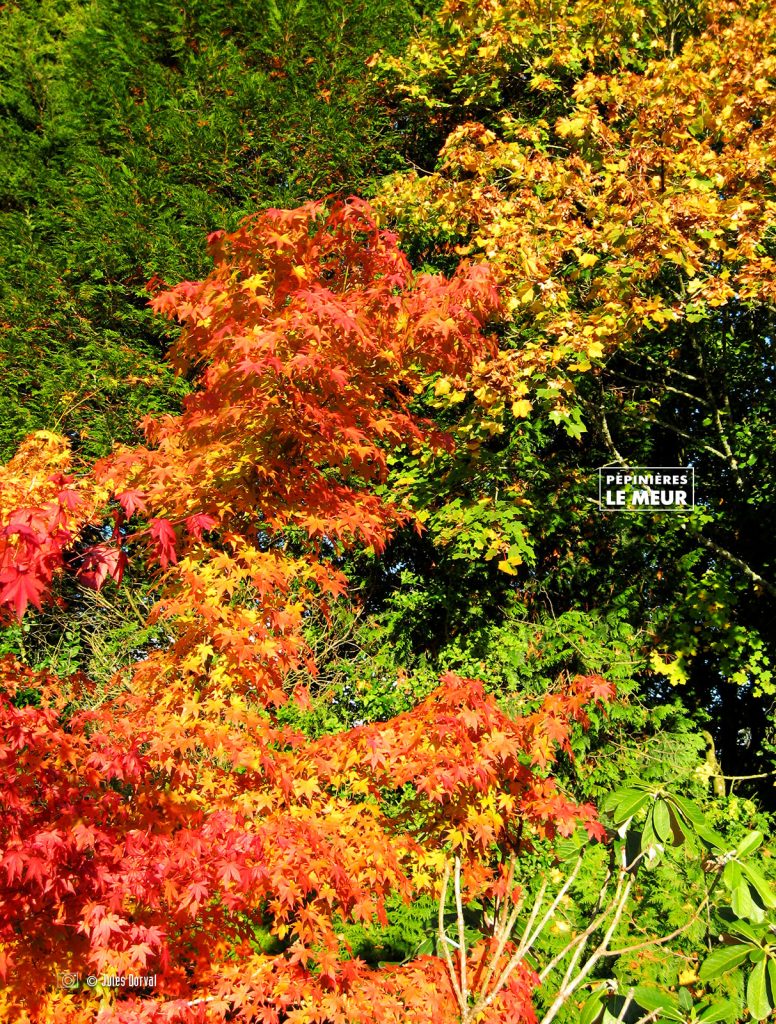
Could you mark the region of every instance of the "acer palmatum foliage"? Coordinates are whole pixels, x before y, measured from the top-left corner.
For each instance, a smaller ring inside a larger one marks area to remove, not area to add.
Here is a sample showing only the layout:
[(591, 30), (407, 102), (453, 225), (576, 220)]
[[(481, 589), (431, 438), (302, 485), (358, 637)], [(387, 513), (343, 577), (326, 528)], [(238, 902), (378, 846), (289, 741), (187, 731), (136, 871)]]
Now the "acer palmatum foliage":
[(99, 479), (110, 484), (126, 509), (150, 510), (149, 542), (162, 567), (172, 566), (160, 614), (185, 618), (170, 666), (191, 676), (211, 673), (213, 656), (233, 685), (282, 702), (285, 673), (305, 660), (298, 632), (304, 606), (343, 594), (345, 579), (332, 557), (356, 543), (380, 551), (395, 527), (409, 518), (408, 511), (382, 500), (373, 489), (386, 475), (386, 456), (396, 446), (449, 442), (411, 412), (411, 403), (426, 374), (438, 371), (465, 374), (475, 356), (494, 350), (481, 326), (497, 307), (497, 294), (486, 267), (463, 267), (451, 278), (413, 274), (393, 235), (377, 230), (365, 204), (354, 199), (327, 214), (319, 204), (261, 214), (234, 234), (210, 236), (215, 269), (203, 282), (183, 284), (154, 298), (155, 309), (181, 320), (185, 328), (172, 354), (176, 366), (195, 375), (200, 387), (187, 401), (182, 415), (145, 423), (150, 447), (121, 451), (99, 467)]
[[(23, 1006), (37, 1019), (93, 1020), (97, 1008), (86, 993), (51, 992), (52, 972), (157, 974), (157, 988), (143, 998), (121, 999), (101, 1020), (142, 1020), (141, 1009), (150, 1019), (181, 1020), (317, 1020), (328, 1005), (326, 1020), (350, 1020), (367, 990), (373, 1010), (400, 1008), (405, 1020), (421, 1020), (423, 986), (440, 1010), (439, 1020), (456, 1020), (457, 1004), (440, 961), (429, 956), (402, 968), (375, 972), (346, 956), (337, 921), (385, 920), (385, 898), (392, 891), (410, 898), (437, 893), (447, 847), (461, 855), (468, 898), (496, 894), (504, 884), (493, 856), (494, 844), (511, 847), (521, 822), (533, 835), (572, 831), (581, 817), (596, 831), (592, 808), (575, 806), (526, 762), (545, 759), (548, 733), (560, 739), (585, 703), (608, 693), (599, 680), (577, 680), (569, 697), (525, 720), (510, 721), (476, 681), (449, 676), (420, 707), (391, 721), (313, 742), (267, 724), (258, 713), (244, 710), (222, 729), (219, 757), (209, 756), (196, 723), (180, 712), (165, 735), (154, 735), (161, 723), (140, 699), (130, 695), (114, 707), (76, 714), (63, 726), (61, 684), (6, 663), (2, 711), (4, 736), (2, 896), (6, 1015), (22, 1019)], [(380, 796), (409, 786), (415, 794), (412, 827), (385, 813)], [(257, 955), (250, 944), (254, 929), (266, 924), (288, 948), (275, 956)], [(530, 974), (522, 971), (493, 1010), (504, 1012), (504, 1001), (519, 999), (529, 1020)], [(29, 692), (37, 693), (38, 706), (17, 706)], [(184, 745), (197, 752), (197, 764), (185, 762)], [(485, 951), (476, 946), (470, 951), (474, 963)]]
[[(380, 550), (409, 513), (377, 494), (390, 450), (403, 445), (451, 443), (414, 413), (411, 401), (428, 373), (462, 374), (492, 347), (482, 329), (497, 300), (486, 268), (463, 268), (451, 278), (413, 274), (392, 235), (377, 230), (366, 205), (353, 200), (327, 211), (319, 205), (262, 214), (231, 235), (211, 238), (215, 267), (208, 279), (157, 295), (154, 305), (185, 325), (172, 358), (198, 382), (181, 415), (146, 424), (148, 447), (120, 450), (75, 487), (116, 499), (113, 539), (88, 550), (78, 564), (97, 587), (126, 553), (144, 551), (158, 574), (160, 599), (154, 613), (167, 619), (171, 641), (116, 680), (117, 697), (103, 704), (87, 678), (63, 682), (6, 660), (0, 693), (3, 818), (0, 824), (0, 927), (3, 1016), (9, 1020), (86, 1022), (397, 1021), (458, 1021), (459, 1005), (443, 960), (432, 955), (375, 971), (349, 954), (342, 922), (385, 922), (387, 897), (439, 896), (449, 849), (456, 852), (467, 899), (504, 896), (500, 848), (574, 831), (580, 821), (600, 837), (593, 807), (574, 805), (545, 773), (576, 722), (586, 724), (586, 706), (611, 697), (610, 687), (596, 676), (576, 680), (525, 718), (509, 719), (479, 682), (447, 674), (426, 701), (397, 718), (315, 741), (278, 723), (274, 708), (289, 697), (288, 670), (315, 666), (301, 636), (305, 609), (343, 597), (347, 582), (333, 557), (357, 545)], [(21, 545), (6, 547), (6, 565), (36, 581), (29, 593), (39, 601), (78, 533), (69, 520), (57, 538), (57, 557), (36, 561)], [(521, 965), (488, 1009), (488, 1020), (532, 1021), (533, 972)], [(57, 970), (90, 975), (156, 975), (156, 984), (138, 992), (101, 986), (70, 991), (54, 984)], [(19, 508), (54, 508), (58, 498), (18, 468), (17, 494), (4, 521), (12, 524)], [(473, 973), (493, 951), (484, 940), (469, 949)], [(390, 813), (385, 797), (400, 792), (411, 814)], [(277, 953), (258, 953), (258, 929), (270, 931)], [(5, 599), (23, 614), (14, 590)]]
[[(39, 431), (27, 438), (11, 461), (0, 469), (0, 623), (12, 615), (20, 620), (30, 603), (39, 608), (48, 594), (55, 573), (64, 567), (68, 550), (86, 525), (92, 522), (106, 497), (106, 492), (91, 479), (78, 480), (72, 475), (70, 446), (65, 439), (46, 431)], [(72, 565), (86, 585), (97, 585), (96, 571), (102, 571), (101, 584), (108, 574), (120, 581), (124, 565), (121, 550), (113, 548), (105, 565), (95, 545)]]

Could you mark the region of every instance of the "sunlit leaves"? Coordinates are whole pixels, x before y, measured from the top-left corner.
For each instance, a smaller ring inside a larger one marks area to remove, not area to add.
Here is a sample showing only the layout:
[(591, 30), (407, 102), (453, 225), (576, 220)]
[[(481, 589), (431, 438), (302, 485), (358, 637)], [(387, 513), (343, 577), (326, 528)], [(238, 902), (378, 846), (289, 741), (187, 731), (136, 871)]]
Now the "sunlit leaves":
[[(530, 385), (532, 399), (554, 377), (564, 378), (566, 390), (534, 402), (534, 415), (556, 413), (559, 423), (574, 405), (573, 379), (613, 352), (684, 321), (694, 322), (740, 300), (773, 304), (771, 239), (774, 228), (772, 162), (773, 91), (763, 87), (772, 71), (769, 42), (774, 30), (771, 12), (735, 5), (713, 5), (696, 24), (702, 34), (681, 53), (666, 52), (657, 29), (649, 44), (636, 22), (669, 24), (674, 16), (647, 5), (626, 5), (615, 14), (596, 5), (568, 3), (545, 15), (532, 5), (494, 3), (481, 11), (466, 2), (447, 3), (436, 21), (409, 48), (405, 58), (384, 61), (399, 96), (444, 108), (488, 99), (488, 125), (466, 115), (448, 136), (432, 174), (395, 174), (383, 187), (377, 205), (410, 246), (428, 252), (430, 259), (465, 255), (492, 265), (507, 290), (513, 344), (472, 381), (472, 394), (485, 382), (502, 397), (521, 379)], [(560, 66), (578, 82), (562, 93), (571, 109), (561, 117), (544, 116), (532, 105), (538, 97), (511, 94), (514, 59), (522, 67), (526, 59)], [(602, 23), (614, 38), (629, 25), (619, 48), (606, 50), (607, 68), (600, 50)], [(481, 75), (445, 77), (474, 59)], [(681, 35), (676, 24), (669, 32), (671, 52)], [(486, 402), (480, 419), (493, 418)]]
[[(94, 520), (108, 494), (91, 479), (78, 481), (69, 473), (71, 459), (69, 443), (53, 433), (42, 431), (28, 437), (11, 462), (0, 468), (0, 616), (11, 611), (20, 620), (30, 604), (40, 608), (42, 600), (48, 593), (56, 572), (64, 567), (68, 551), (85, 525)], [(120, 560), (118, 555), (108, 564), (101, 555), (101, 549), (94, 547), (85, 553), (80, 569), (86, 585), (99, 586), (109, 572), (114, 577), (120, 576)]]
[[(313, 609), (324, 618), (347, 591), (341, 554), (361, 546), (379, 552), (413, 510), (382, 492), (390, 455), (420, 446), (442, 453), (453, 440), (414, 412), (413, 401), (431, 375), (458, 378), (494, 349), (483, 330), (499, 301), (485, 268), (465, 267), (452, 277), (413, 274), (392, 235), (377, 230), (367, 206), (355, 200), (329, 211), (319, 206), (263, 214), (232, 235), (211, 238), (216, 267), (208, 278), (157, 296), (154, 305), (185, 324), (173, 358), (196, 379), (182, 415), (146, 423), (148, 447), (119, 450), (76, 486), (101, 500), (116, 496), (112, 525), (79, 563), (82, 582), (95, 587), (121, 576), (125, 559), (146, 556), (160, 594), (151, 618), (164, 624), (166, 641), (114, 680), (109, 701), (84, 677), (65, 684), (7, 661), (0, 690), (4, 737), (3, 805), (12, 808), (0, 834), (0, 897), (7, 986), (1, 1006), (10, 1021), (36, 992), (42, 1020), (91, 1021), (99, 991), (66, 994), (51, 988), (51, 968), (101, 972), (158, 971), (159, 989), (141, 999), (142, 1013), (188, 1023), (191, 1006), (207, 1006), (208, 1020), (254, 1020), (256, 1008), (282, 1012), (300, 1024), (319, 1020), (321, 1005), (333, 1019), (424, 1020), (432, 997), (441, 1023), (456, 1021), (456, 1005), (439, 957), (419, 957), (403, 969), (368, 970), (345, 949), (340, 922), (385, 923), (387, 899), (436, 895), (447, 849), (460, 851), (467, 891), (486, 896), (500, 879), (498, 846), (573, 834), (579, 822), (597, 840), (605, 836), (591, 805), (572, 800), (548, 774), (559, 753), (570, 756), (572, 729), (588, 725), (588, 710), (612, 699), (613, 688), (597, 675), (576, 677), (524, 717), (508, 717), (478, 681), (447, 674), (429, 697), (404, 715), (313, 742), (279, 722), (274, 709), (293, 695), (304, 708), (310, 693), (289, 679), (315, 679), (317, 666), (304, 638), (304, 618)], [(7, 470), (9, 521), (40, 484), (28, 454)], [(523, 969), (494, 1004), (490, 1016), (509, 1011), (528, 1021), (534, 975)], [(509, 540), (482, 534), (506, 564), (519, 564), (524, 551), (518, 514)], [(59, 550), (77, 540), (77, 525), (68, 522), (51, 569), (66, 567)], [(61, 502), (33, 507), (62, 517), (75, 503), (67, 487)], [(259, 929), (271, 937), (275, 952), (257, 956), (251, 944)]]
[(737, 971), (748, 963), (749, 968), (746, 980), (746, 999), (747, 1007), (753, 1019), (758, 1020), (766, 1018), (776, 1007), (776, 951), (772, 942), (772, 932), (766, 925), (754, 926), (738, 921), (730, 926), (729, 944), (714, 950), (704, 961), (700, 969), (700, 979), (705, 982), (711, 982), (733, 971)]

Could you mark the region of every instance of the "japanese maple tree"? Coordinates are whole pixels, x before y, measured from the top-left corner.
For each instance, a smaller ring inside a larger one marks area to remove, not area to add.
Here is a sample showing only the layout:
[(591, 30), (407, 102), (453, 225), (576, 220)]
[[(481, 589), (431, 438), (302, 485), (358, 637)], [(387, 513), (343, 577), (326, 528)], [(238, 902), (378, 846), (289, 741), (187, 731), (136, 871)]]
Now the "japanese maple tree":
[[(424, 702), (400, 717), (314, 741), (280, 723), (276, 708), (290, 699), (305, 704), (307, 691), (287, 684), (290, 669), (317, 670), (301, 631), (309, 609), (326, 609), (347, 592), (340, 555), (356, 545), (379, 551), (411, 512), (380, 494), (392, 449), (453, 443), (412, 409), (427, 374), (466, 375), (474, 359), (494, 351), (483, 326), (498, 306), (492, 278), (483, 266), (463, 266), (451, 277), (413, 274), (393, 235), (378, 230), (365, 203), (262, 213), (233, 234), (211, 236), (214, 269), (207, 279), (156, 294), (153, 305), (184, 324), (171, 358), (198, 383), (180, 415), (145, 423), (148, 447), (119, 450), (79, 482), (50, 472), (67, 451), (57, 439), (34, 439), (3, 477), (5, 604), (20, 617), (68, 569), (96, 588), (144, 554), (157, 576), (159, 599), (153, 614), (165, 621), (170, 641), (115, 678), (109, 698), (83, 676), (64, 681), (5, 660), (0, 705), (4, 725), (0, 878), (3, 1013), (7, 1020), (124, 1021), (282, 1021), (427, 1020), (431, 1004), (439, 1021), (459, 1020), (460, 1002), (444, 956), (422, 956), (400, 967), (373, 970), (349, 954), (342, 923), (385, 921), (387, 897), (440, 896), (451, 850), (468, 900), (508, 895), (500, 850), (571, 834), (580, 822), (601, 838), (594, 810), (567, 798), (547, 774), (558, 749), (569, 751), (569, 729), (586, 720), (586, 706), (610, 698), (612, 689), (599, 677), (580, 678), (525, 717), (509, 718), (479, 682), (448, 675)], [(535, 974), (521, 962), (506, 968), (513, 946), (482, 941), (467, 952), (474, 975), (495, 955), (488, 1019), (531, 1020)], [(78, 546), (79, 525), (109, 521), (101, 542)], [(105, 976), (156, 978), (137, 992), (102, 984)], [(69, 971), (87, 981), (71, 991)], [(390, 793), (407, 807), (397, 816)]]

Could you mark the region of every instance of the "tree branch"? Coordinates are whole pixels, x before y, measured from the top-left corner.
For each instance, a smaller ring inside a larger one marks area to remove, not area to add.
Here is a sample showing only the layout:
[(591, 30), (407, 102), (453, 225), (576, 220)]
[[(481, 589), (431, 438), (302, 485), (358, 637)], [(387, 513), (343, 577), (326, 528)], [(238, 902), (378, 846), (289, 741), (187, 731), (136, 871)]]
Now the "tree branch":
[(450, 875), (450, 863), (446, 861), (439, 904), (438, 929), (440, 942), (447, 965), (452, 984), (460, 1005), (463, 1005), (461, 991), (448, 945), (449, 941), (445, 931), (444, 922), (444, 911)]
[(723, 428), (719, 408), (715, 399), (706, 367), (702, 349), (697, 339), (693, 336), (691, 340), (702, 375), (705, 388), (712, 410), (716, 431), (725, 454), (725, 458), (733, 472), (738, 488), (743, 491), (745, 486), (741, 476), (739, 466)]
[(606, 445), (609, 450), (614, 456), (617, 463), (624, 467), (628, 467), (628, 464), (614, 444), (609, 428), (605, 412), (604, 413), (603, 406), (600, 410), (600, 418), (602, 435)]
[(686, 923), (669, 934), (658, 939), (650, 939), (630, 946), (615, 950), (607, 950), (601, 955), (609, 957), (624, 955), (631, 952), (664, 944), (679, 936), (688, 929), (701, 914), (709, 903), (708, 895), (707, 896)]
[(685, 439), (691, 441), (701, 449), (715, 456), (725, 462), (728, 461), (727, 456), (722, 452), (700, 441), (691, 434), (671, 424), (652, 416), (644, 415), (643, 417), (644, 421), (652, 423), (662, 428), (672, 432)]
[(776, 587), (761, 576), (746, 563), (731, 552), (714, 541), (699, 533), (694, 536), (701, 544), (738, 568), (742, 571), (755, 583), (763, 587), (771, 596), (776, 597)]
[(455, 857), (455, 894), (459, 944), (460, 976), (462, 1011), (468, 1006), (468, 992), (465, 935), (461, 890), (461, 866), (460, 857)]
[[(615, 894), (614, 912), (611, 921), (601, 942), (573, 980), (568, 974), (549, 1010), (542, 1019), (541, 1024), (551, 1024), (562, 1006), (592, 970), (605, 951), (611, 938), (619, 923), (623, 913), (634, 882), (632, 875), (623, 887), (618, 883), (619, 893)], [(621, 883), (626, 875), (621, 874)]]

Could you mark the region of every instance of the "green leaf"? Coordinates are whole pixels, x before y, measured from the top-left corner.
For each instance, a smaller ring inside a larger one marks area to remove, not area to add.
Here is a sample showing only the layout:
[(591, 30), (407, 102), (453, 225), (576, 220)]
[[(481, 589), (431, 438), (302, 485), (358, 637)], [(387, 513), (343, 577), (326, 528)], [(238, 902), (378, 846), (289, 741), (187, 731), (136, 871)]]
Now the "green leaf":
[(768, 882), (758, 869), (752, 865), (747, 863), (741, 863), (742, 870), (747, 877), (759, 896), (764, 906), (769, 909), (776, 909), (776, 898)]
[(702, 812), (695, 804), (683, 797), (671, 793), (669, 798), (676, 806), (685, 820), (694, 825), (707, 825), (706, 820)]
[(665, 805), (669, 813), (672, 836), (672, 845), (679, 847), (685, 841), (685, 833), (681, 826), (679, 816), (671, 805), (666, 802)]
[(713, 951), (706, 959), (700, 969), (699, 974), (700, 980), (704, 982), (717, 978), (741, 965), (747, 957), (750, 951), (750, 947), (742, 944), (736, 944), (719, 948)]
[(762, 1020), (770, 1013), (772, 1009), (766, 986), (766, 961), (764, 960), (755, 966), (749, 977), (746, 990), (747, 1006), (752, 1017), (756, 1020)]
[(621, 791), (615, 791), (607, 795), (600, 804), (600, 811), (605, 814), (612, 815), (620, 799)]
[(725, 848), (727, 844), (724, 838), (712, 829), (702, 812), (693, 802), (675, 794), (671, 794), (669, 798), (677, 807), (685, 821), (693, 826), (694, 832), (708, 844), (721, 850)]
[(724, 850), (727, 845), (726, 839), (708, 825), (695, 825), (696, 834), (707, 844), (714, 847), (718, 850)]
[(740, 938), (742, 937), (748, 940), (752, 943), (756, 945), (760, 943), (762, 936), (762, 931), (755, 928), (750, 924), (744, 921), (735, 921), (730, 923), (728, 927), (730, 932)]
[(749, 833), (739, 844), (736, 849), (736, 853), (738, 857), (744, 857), (759, 847), (763, 839), (763, 833), (757, 830)]
[(738, 1011), (736, 1006), (731, 1000), (721, 1000), (710, 1005), (699, 1015), (698, 1020), (699, 1024), (715, 1024), (722, 1021), (735, 1021), (738, 1015)]
[(678, 1011), (678, 1002), (666, 993), (658, 989), (646, 986), (637, 986), (634, 991), (634, 999), (639, 1006), (650, 1012), (658, 1010), (665, 1011)]
[(665, 801), (661, 799), (657, 799), (654, 805), (652, 813), (652, 826), (656, 835), (662, 844), (667, 844), (673, 840), (673, 835), (671, 827), (671, 821), (668, 807)]
[(732, 908), (737, 917), (742, 918), (746, 918), (750, 916), (755, 909), (751, 896), (748, 884), (743, 880), (733, 889), (731, 903)]
[[(657, 866), (661, 859), (661, 844), (652, 826), (652, 815), (645, 824), (641, 835), (640, 846), (641, 851), (646, 853), (642, 863), (647, 869), (651, 869)], [(649, 854), (650, 849), (653, 852)]]
[[(618, 824), (627, 820), (643, 808), (649, 799), (648, 793), (634, 789), (624, 789), (612, 794), (612, 803), (610, 812), (614, 822)], [(608, 810), (606, 803), (603, 807)]]
[(741, 868), (737, 861), (730, 860), (724, 867), (722, 873), (722, 881), (731, 892), (737, 888), (741, 881)]
[(600, 990), (595, 992), (586, 1000), (579, 1017), (579, 1024), (592, 1024), (600, 1016), (601, 1012), (604, 995), (604, 991)]

